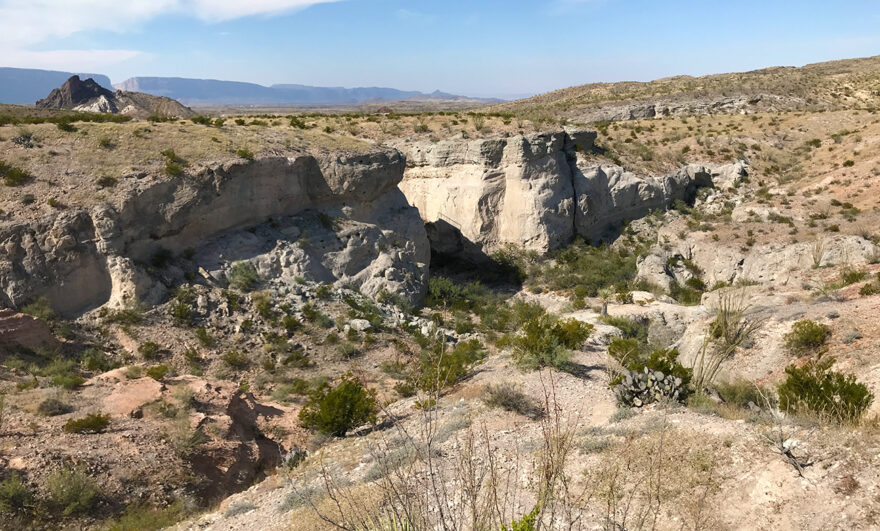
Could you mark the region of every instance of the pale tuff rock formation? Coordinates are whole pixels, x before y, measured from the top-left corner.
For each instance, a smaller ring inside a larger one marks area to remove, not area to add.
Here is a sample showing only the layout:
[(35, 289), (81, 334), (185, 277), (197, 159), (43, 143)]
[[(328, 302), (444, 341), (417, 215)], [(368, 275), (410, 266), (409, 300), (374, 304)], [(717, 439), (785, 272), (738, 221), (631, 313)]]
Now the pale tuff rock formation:
[[(277, 157), (212, 164), (176, 178), (143, 179), (111, 204), (102, 204), (88, 210), (73, 207), (38, 223), (8, 222), (0, 226), (0, 305), (17, 306), (44, 295), (58, 312), (70, 316), (109, 303), (118, 305), (133, 297), (158, 303), (167, 288), (182, 280), (186, 272), (211, 271), (204, 281), (225, 284), (225, 273), (235, 261), (251, 260), (270, 282), (293, 283), (295, 275), (322, 281), (350, 284), (374, 296), (384, 289), (417, 300), (425, 293), (430, 248), (422, 222), (396, 186), (403, 174), (404, 159), (397, 151), (376, 151), (364, 154)], [(150, 264), (161, 254), (173, 257), (169, 266), (148, 271)]]
[(641, 177), (612, 164), (597, 164), (585, 155), (594, 150), (595, 131), (567, 130), (488, 140), (451, 140), (434, 143), (422, 142), (398, 146), (407, 154), (407, 168), (401, 190), (429, 224), (428, 231), (435, 251), (446, 253), (462, 252), (472, 254), (489, 253), (510, 244), (542, 252), (563, 246), (577, 236), (595, 242), (615, 233), (625, 221), (641, 217), (653, 210), (666, 208), (676, 200), (692, 201), (699, 186), (712, 186), (713, 175), (724, 175), (724, 181), (731, 181), (743, 167), (710, 168), (702, 165), (688, 165), (665, 176)]

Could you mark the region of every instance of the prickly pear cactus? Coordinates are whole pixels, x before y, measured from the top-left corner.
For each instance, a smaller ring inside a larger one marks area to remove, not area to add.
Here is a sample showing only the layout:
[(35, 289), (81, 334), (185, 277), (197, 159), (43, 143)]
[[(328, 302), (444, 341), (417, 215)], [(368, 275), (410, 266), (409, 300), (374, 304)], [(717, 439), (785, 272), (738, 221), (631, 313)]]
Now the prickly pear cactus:
[(684, 395), (681, 378), (644, 368), (644, 371), (626, 371), (620, 384), (615, 387), (615, 394), (619, 404), (631, 407), (640, 407), (663, 399), (678, 400)]

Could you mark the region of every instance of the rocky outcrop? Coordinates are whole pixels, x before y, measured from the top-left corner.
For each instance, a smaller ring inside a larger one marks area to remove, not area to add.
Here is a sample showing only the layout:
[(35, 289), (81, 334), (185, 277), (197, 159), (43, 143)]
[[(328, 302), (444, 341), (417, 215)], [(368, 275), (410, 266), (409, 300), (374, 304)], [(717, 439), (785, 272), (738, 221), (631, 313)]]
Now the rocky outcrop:
[[(132, 297), (157, 302), (167, 286), (199, 270), (211, 272), (203, 280), (223, 285), (226, 271), (236, 261), (251, 260), (270, 282), (292, 283), (298, 275), (313, 280), (351, 284), (372, 295), (387, 290), (417, 301), (425, 292), (429, 247), (425, 230), (416, 210), (410, 207), (396, 185), (401, 180), (405, 162), (399, 152), (382, 150), (357, 154), (261, 158), (252, 162), (239, 160), (206, 166), (176, 178), (143, 179), (114, 204), (101, 204), (88, 210), (72, 208), (38, 223), (5, 223), (0, 229), (0, 304), (14, 306), (45, 295), (60, 314), (74, 315), (109, 302), (116, 305)], [(169, 267), (157, 267), (157, 257), (177, 257)]]
[(567, 129), (563, 131), (487, 140), (424, 142), (401, 145), (407, 156), (407, 168), (401, 190), (429, 224), (428, 231), (435, 252), (477, 254), (492, 252), (509, 244), (542, 252), (565, 245), (576, 235), (592, 241), (600, 240), (618, 230), (624, 221), (644, 216), (652, 210), (667, 207), (677, 199), (692, 200), (698, 186), (712, 186), (712, 171), (704, 166), (690, 165), (668, 175), (643, 178), (614, 165), (593, 163), (586, 154), (593, 150), (595, 132)]
[(638, 278), (668, 290), (672, 280), (683, 284), (694, 275), (688, 268), (681, 265), (680, 260), (688, 260), (702, 272), (702, 279), (709, 287), (720, 282), (731, 284), (756, 282), (783, 286), (788, 285), (798, 285), (803, 280), (805, 271), (810, 271), (813, 266), (824, 267), (846, 264), (853, 266), (860, 266), (870, 263), (880, 250), (872, 241), (855, 235), (840, 235), (810, 242), (766, 244), (754, 247), (749, 253), (743, 253), (741, 249), (719, 245), (705, 245), (684, 240), (667, 249), (655, 247), (646, 255), (640, 258), (638, 265)]
[(36, 102), (36, 107), (50, 109), (66, 109), (85, 112), (108, 113), (119, 113), (140, 118), (156, 115), (179, 118), (187, 118), (197, 115), (194, 111), (167, 97), (160, 97), (142, 93), (118, 90), (114, 92), (103, 87), (90, 78), (83, 80), (74, 74), (60, 87), (55, 89), (45, 98)]
[(23, 348), (33, 350), (42, 348), (53, 350), (58, 347), (59, 343), (49, 326), (42, 320), (7, 309), (0, 309), (0, 353), (5, 354), (6, 349)]
[(578, 122), (587, 123), (639, 120), (662, 116), (686, 116), (708, 114), (743, 114), (761, 112), (774, 112), (805, 109), (809, 106), (804, 99), (793, 96), (783, 96), (771, 94), (749, 94), (728, 97), (720, 96), (688, 97), (674, 96), (631, 101), (621, 103), (613, 102), (577, 109), (572, 118)]
[(73, 75), (60, 87), (52, 90), (47, 97), (36, 102), (36, 107), (40, 108), (55, 109), (72, 109), (77, 106), (102, 98), (106, 100), (113, 99), (114, 95), (113, 92), (101, 86), (92, 79), (81, 80), (78, 75)]

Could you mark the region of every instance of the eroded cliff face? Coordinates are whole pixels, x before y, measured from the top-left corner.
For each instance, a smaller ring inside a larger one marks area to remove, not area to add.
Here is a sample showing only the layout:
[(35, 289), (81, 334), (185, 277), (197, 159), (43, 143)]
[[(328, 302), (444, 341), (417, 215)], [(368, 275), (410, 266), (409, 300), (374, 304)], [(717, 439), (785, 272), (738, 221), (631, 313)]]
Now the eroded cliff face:
[[(425, 291), (430, 246), (417, 210), (410, 207), (397, 186), (403, 175), (404, 159), (398, 151), (376, 151), (368, 153), (264, 158), (253, 161), (235, 161), (206, 166), (188, 175), (172, 178), (145, 178), (115, 203), (84, 209), (71, 208), (38, 223), (9, 222), (0, 228), (0, 305), (17, 306), (44, 295), (58, 312), (69, 316), (109, 303), (116, 305), (131, 297), (153, 301), (161, 299), (166, 287), (200, 271), (205, 281), (224, 284), (226, 272), (234, 261), (251, 260), (269, 281), (294, 282), (294, 277), (351, 284), (374, 296), (384, 289), (418, 301)], [(169, 255), (181, 258), (159, 272), (147, 269), (156, 256)]]
[(597, 241), (614, 234), (624, 221), (641, 217), (658, 208), (666, 208), (678, 199), (692, 200), (699, 186), (712, 186), (712, 170), (701, 165), (687, 165), (665, 176), (641, 177), (611, 164), (596, 164), (587, 154), (594, 150), (595, 132), (567, 129), (563, 131), (489, 140), (422, 142), (397, 146), (407, 154), (407, 167), (401, 189), (412, 205), (418, 208), (427, 225), (433, 248), (442, 253), (488, 254), (509, 244), (541, 252), (564, 246), (576, 235), (590, 241)]

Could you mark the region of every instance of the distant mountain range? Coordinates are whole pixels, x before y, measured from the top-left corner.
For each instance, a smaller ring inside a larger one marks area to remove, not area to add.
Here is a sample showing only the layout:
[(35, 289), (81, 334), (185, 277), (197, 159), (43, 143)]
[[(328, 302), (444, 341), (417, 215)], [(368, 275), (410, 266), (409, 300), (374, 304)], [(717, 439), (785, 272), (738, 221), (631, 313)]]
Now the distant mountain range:
[(416, 91), (405, 91), (391, 88), (377, 87), (348, 88), (340, 87), (321, 87), (293, 84), (280, 84), (269, 86), (243, 82), (165, 77), (135, 77), (114, 85), (118, 89), (133, 91), (172, 98), (190, 106), (237, 105), (312, 105), (333, 104), (340, 105), (399, 100), (475, 101), (486, 102), (498, 102), (502, 100), (471, 98), (436, 91), (429, 94)]
[(91, 78), (101, 86), (107, 89), (113, 89), (110, 79), (105, 75), (85, 73), (76, 73), (46, 70), (0, 67), (0, 103), (13, 104), (33, 104), (38, 100), (44, 98), (52, 91), (63, 84), (73, 75), (78, 75), (83, 79)]
[(498, 103), (504, 100), (489, 98), (473, 98), (440, 92), (426, 93), (381, 87), (346, 88), (342, 87), (321, 87), (293, 84), (282, 84), (267, 86), (244, 82), (168, 77), (134, 77), (113, 85), (107, 75), (0, 67), (0, 103), (15, 104), (33, 104), (61, 85), (73, 75), (78, 75), (84, 81), (91, 77), (102, 87), (171, 98), (190, 106), (261, 105), (353, 105), (377, 102), (406, 100), (415, 101), (445, 101)]

